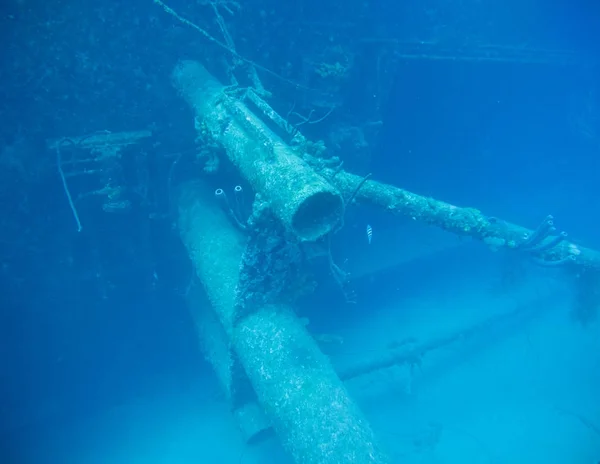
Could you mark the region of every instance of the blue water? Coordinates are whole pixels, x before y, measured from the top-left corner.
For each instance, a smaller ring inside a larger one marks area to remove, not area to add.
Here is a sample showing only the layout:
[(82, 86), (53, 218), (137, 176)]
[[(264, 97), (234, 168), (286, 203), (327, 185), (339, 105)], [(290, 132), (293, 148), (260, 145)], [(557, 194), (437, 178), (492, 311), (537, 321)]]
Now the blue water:
[[(257, 74), (270, 93), (269, 103), (284, 116), (301, 115), (299, 128), (311, 141), (320, 139), (343, 160), (346, 170), (425, 195), (533, 229), (549, 214), (577, 245), (600, 250), (600, 114), (598, 5), (580, 0), (575, 2), (387, 1), (327, 1), (166, 2), (179, 19), (151, 0), (86, 2), (3, 0), (0, 17), (0, 464), (91, 464), (292, 463), (276, 436), (250, 446), (243, 441), (211, 364), (205, 359), (185, 298), (194, 268), (178, 235), (174, 189), (183, 181), (199, 176), (216, 186), (247, 185), (224, 159), (210, 175), (188, 103), (174, 90), (170, 76), (179, 59), (199, 60), (223, 83), (232, 83), (225, 66), (233, 61), (218, 16), (235, 44), (237, 56), (256, 64)], [(579, 270), (540, 267), (528, 258), (361, 205), (349, 205), (344, 226), (332, 239), (332, 259), (351, 276), (344, 293), (324, 267), (315, 270), (320, 285), (295, 308), (338, 372), (401, 346), (420, 346), (456, 335), (452, 341), (427, 352), (418, 365), (404, 364), (346, 381), (347, 390), (376, 434), (391, 463), (465, 464), (592, 464), (600, 462), (600, 338), (600, 284), (592, 281), (583, 300), (577, 296), (585, 276)], [(69, 141), (58, 154), (52, 140), (145, 130), (152, 133), (115, 157), (75, 154)], [(192, 22), (227, 47), (216, 45), (183, 19)], [(58, 169), (58, 156), (73, 205), (71, 209)], [(372, 244), (367, 243), (366, 225), (373, 227)], [(583, 302), (590, 313), (577, 313)]]

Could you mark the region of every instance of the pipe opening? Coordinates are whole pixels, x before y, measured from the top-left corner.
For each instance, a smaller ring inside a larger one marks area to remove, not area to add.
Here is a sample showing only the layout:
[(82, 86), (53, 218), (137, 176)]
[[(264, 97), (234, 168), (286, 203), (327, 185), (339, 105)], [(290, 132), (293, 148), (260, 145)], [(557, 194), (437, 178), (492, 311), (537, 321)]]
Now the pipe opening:
[(303, 200), (294, 213), (292, 219), (291, 224), (293, 231), (300, 239), (308, 241), (315, 241), (330, 232), (342, 219), (344, 212), (344, 204), (340, 195), (333, 192), (326, 191), (322, 192), (317, 192)]

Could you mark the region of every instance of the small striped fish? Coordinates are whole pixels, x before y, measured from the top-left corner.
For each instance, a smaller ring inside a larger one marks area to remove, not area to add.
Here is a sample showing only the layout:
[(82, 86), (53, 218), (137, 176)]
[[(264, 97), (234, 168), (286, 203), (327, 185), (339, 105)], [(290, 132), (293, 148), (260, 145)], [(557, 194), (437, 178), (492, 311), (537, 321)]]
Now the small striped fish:
[(373, 231), (371, 226), (368, 224), (367, 223), (366, 230), (367, 240), (369, 245), (371, 244), (372, 240)]

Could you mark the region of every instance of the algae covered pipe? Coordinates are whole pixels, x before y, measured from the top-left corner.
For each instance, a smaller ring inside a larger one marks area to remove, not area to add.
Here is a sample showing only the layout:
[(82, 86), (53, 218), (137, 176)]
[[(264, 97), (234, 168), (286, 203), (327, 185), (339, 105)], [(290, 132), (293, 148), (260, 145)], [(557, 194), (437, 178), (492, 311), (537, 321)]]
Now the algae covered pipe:
[(463, 344), (471, 339), (478, 337), (485, 337), (486, 333), (492, 331), (504, 330), (510, 327), (526, 328), (526, 323), (535, 317), (546, 312), (556, 304), (557, 292), (519, 306), (514, 309), (504, 313), (497, 314), (467, 327), (463, 327), (448, 334), (419, 344), (407, 344), (404, 349), (390, 349), (379, 354), (375, 357), (361, 359), (354, 364), (342, 369), (338, 374), (343, 381), (347, 381), (395, 366), (408, 365), (412, 367), (421, 366), (423, 359), (427, 354), (450, 346), (456, 343)]
[[(519, 249), (519, 245), (533, 235), (535, 231), (492, 217), (486, 216), (477, 209), (458, 207), (435, 199), (422, 196), (394, 186), (363, 178), (342, 170), (337, 172), (327, 168), (323, 173), (347, 198), (355, 194), (354, 199), (360, 203), (367, 203), (386, 210), (392, 214), (408, 217), (418, 221), (433, 225), (458, 235), (473, 237), (495, 247), (503, 247)], [(542, 248), (537, 256), (547, 264), (555, 263), (570, 266), (577, 266), (600, 270), (600, 252), (587, 248), (563, 240), (555, 246)]]
[(263, 196), (281, 222), (301, 240), (314, 241), (330, 232), (342, 219), (344, 212), (344, 203), (340, 193), (310, 167), (259, 118), (237, 99), (224, 93), (225, 87), (212, 76), (200, 63), (193, 61), (181, 61), (172, 73), (173, 85), (192, 107), (196, 115), (198, 129), (224, 147), (228, 157), (257, 192)]
[(240, 264), (246, 241), (245, 236), (231, 225), (226, 215), (214, 200), (211, 189), (198, 182), (189, 182), (181, 186), (178, 207), (178, 224), (181, 237), (213, 308), (231, 342), (232, 347), (247, 375), (259, 401), (284, 446), (297, 464), (335, 464), (346, 462), (361, 464), (388, 463), (387, 458), (376, 443), (374, 435), (368, 423), (352, 400), (330, 363), (290, 307), (283, 305), (266, 305), (239, 317), (235, 315), (237, 283), (240, 275)]

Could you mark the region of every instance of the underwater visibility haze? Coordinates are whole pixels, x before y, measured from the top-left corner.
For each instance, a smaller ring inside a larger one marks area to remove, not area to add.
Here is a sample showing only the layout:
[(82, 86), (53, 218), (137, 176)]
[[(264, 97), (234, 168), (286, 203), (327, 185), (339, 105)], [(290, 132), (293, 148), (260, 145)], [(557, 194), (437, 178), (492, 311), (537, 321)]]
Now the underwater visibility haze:
[(0, 464), (600, 464), (600, 316), (600, 5), (585, 1), (333, 0), (200, 0), (66, 1), (4, 0), (0, 8), (0, 435)]

